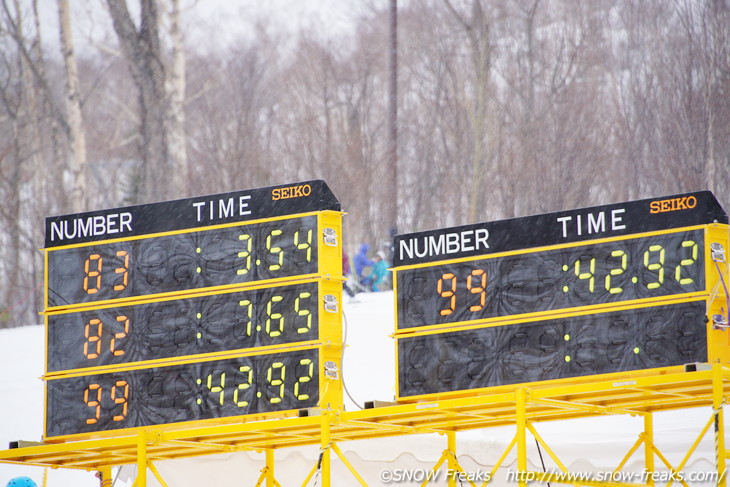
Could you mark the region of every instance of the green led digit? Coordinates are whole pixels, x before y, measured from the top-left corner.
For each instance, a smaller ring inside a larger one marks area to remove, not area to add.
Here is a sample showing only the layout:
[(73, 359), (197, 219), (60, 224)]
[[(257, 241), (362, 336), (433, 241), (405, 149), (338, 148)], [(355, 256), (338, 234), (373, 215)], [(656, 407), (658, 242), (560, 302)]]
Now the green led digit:
[(247, 309), (245, 311), (247, 319), (246, 326), (246, 336), (250, 337), (252, 332), (252, 310), (253, 308), (251, 300), (245, 299), (240, 301), (239, 302), (239, 306)]
[(312, 359), (300, 359), (298, 366), (305, 366), (307, 369), (306, 375), (297, 377), (297, 380), (294, 386), (294, 394), (297, 400), (303, 401), (308, 399), (311, 397), (307, 394), (300, 394), (300, 384), (308, 383), (312, 380), (314, 371), (314, 365)]
[[(286, 366), (281, 362), (275, 362), (267, 369), (267, 381), (270, 386), (274, 387), (278, 387), (278, 397), (269, 398), (269, 402), (272, 404), (276, 404), (282, 401), (284, 394), (284, 384), (286, 372)], [(274, 371), (278, 371), (278, 377), (274, 377)]]
[(283, 263), (284, 253), (282, 248), (277, 246), (272, 247), (272, 238), (280, 235), (283, 233), (282, 230), (274, 230), (266, 237), (266, 247), (270, 254), (278, 254), (277, 264), (272, 264), (268, 266), (268, 270), (273, 271), (281, 269)]
[(588, 272), (582, 272), (582, 265), (581, 267), (582, 258), (579, 258), (575, 263), (574, 268), (575, 274), (579, 279), (588, 281), (589, 292), (593, 293), (595, 286), (595, 258), (590, 258), (588, 268)]
[(296, 332), (300, 334), (306, 333), (311, 330), (312, 320), (312, 312), (308, 309), (302, 309), (301, 300), (310, 298), (312, 293), (306, 292), (301, 292), (295, 301), (295, 311), (298, 316), (306, 317), (306, 326), (297, 327)]
[(237, 253), (237, 257), (244, 260), (244, 267), (236, 270), (237, 275), (243, 275), (248, 274), (251, 268), (252, 257), (251, 253), (252, 249), (252, 239), (250, 235), (246, 234), (242, 234), (237, 237), (242, 243), (245, 249)]
[(237, 407), (247, 407), (249, 404), (249, 402), (244, 400), (239, 401), (239, 392), (248, 390), (252, 386), (253, 372), (251, 366), (246, 365), (239, 367), (239, 372), (245, 375), (245, 382), (239, 383), (236, 388), (233, 395), (233, 400)]
[(698, 257), (698, 244), (694, 241), (690, 240), (686, 240), (682, 242), (681, 247), (690, 249), (690, 258), (684, 259), (681, 260), (679, 265), (676, 266), (675, 273), (675, 279), (682, 285), (686, 285), (694, 283), (694, 279), (687, 277), (682, 279), (681, 273), (682, 267), (685, 267), (693, 265)]
[(218, 385), (213, 385), (213, 380), (215, 371), (207, 376), (207, 386), (211, 393), (218, 393), (219, 397), (218, 401), (220, 405), (224, 405), (224, 397), (225, 389), (224, 391), (225, 383), (225, 379), (226, 375), (225, 372), (220, 372), (219, 381)]
[[(285, 320), (283, 315), (278, 312), (273, 312), (273, 303), (281, 302), (284, 298), (282, 296), (276, 295), (269, 300), (267, 304), (267, 310), (266, 331), (270, 337), (278, 337), (283, 333)], [(276, 329), (274, 329), (274, 322), (276, 322)]]
[(311, 255), (312, 251), (311, 247), (312, 241), (312, 229), (306, 230), (306, 241), (300, 243), (300, 233), (305, 232), (305, 231), (300, 229), (295, 232), (294, 237), (294, 244), (298, 250), (306, 250), (306, 262), (311, 262)]
[[(664, 278), (665, 249), (660, 245), (652, 245), (644, 254), (644, 266), (651, 271), (657, 271), (657, 280), (647, 284), (647, 289), (657, 289), (663, 284)], [(653, 253), (658, 253), (658, 262), (654, 262), (650, 263), (651, 255)]]
[(620, 258), (620, 267), (611, 269), (608, 274), (605, 278), (605, 289), (611, 294), (617, 294), (622, 292), (624, 290), (620, 287), (612, 287), (611, 282), (611, 277), (623, 274), (627, 268), (627, 255), (625, 251), (621, 250), (615, 250), (611, 252), (610, 256), (616, 258)]

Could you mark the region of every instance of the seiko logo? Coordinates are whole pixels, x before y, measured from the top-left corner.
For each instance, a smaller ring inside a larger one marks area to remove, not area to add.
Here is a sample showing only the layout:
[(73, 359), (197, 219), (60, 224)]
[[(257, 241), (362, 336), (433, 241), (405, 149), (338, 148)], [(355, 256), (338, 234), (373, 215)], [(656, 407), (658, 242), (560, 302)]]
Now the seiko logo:
[(674, 198), (650, 202), (650, 213), (654, 214), (658, 213), (683, 210), (695, 208), (697, 204), (697, 198), (694, 196), (687, 196), (689, 197)]
[(276, 200), (309, 196), (311, 193), (311, 187), (308, 183), (304, 185), (292, 186), (291, 187), (272, 189), (272, 200)]

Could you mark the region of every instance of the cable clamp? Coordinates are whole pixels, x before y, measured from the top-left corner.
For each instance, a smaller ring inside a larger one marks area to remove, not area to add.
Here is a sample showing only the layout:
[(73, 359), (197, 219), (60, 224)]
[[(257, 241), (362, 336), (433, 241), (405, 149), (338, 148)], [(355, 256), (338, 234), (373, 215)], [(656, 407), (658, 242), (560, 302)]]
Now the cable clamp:
[(726, 316), (722, 314), (715, 314), (712, 316), (713, 324), (713, 329), (720, 330), (727, 330), (730, 326), (728, 324), (728, 320)]
[(711, 257), (713, 261), (718, 262), (725, 262), (725, 250), (722, 244), (716, 242), (712, 242), (710, 246), (711, 250)]

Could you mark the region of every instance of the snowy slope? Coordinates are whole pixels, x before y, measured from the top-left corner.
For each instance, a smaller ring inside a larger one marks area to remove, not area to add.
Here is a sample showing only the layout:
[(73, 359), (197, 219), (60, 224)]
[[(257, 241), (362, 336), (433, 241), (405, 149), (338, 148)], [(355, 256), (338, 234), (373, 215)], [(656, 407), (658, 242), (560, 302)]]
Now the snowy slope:
[[(343, 377), (348, 391), (358, 404), (371, 400), (393, 400), (395, 384), (394, 345), (390, 336), (393, 331), (393, 292), (363, 294), (343, 304), (347, 345), (343, 365)], [(0, 331), (0, 448), (5, 449), (11, 440), (41, 440), (43, 419), (43, 390), (41, 377), (44, 366), (44, 326), (30, 326)], [(642, 423), (641, 418), (620, 416), (538, 424), (537, 429), (565, 464), (579, 470), (601, 470), (614, 468), (634, 443)], [(379, 475), (384, 469), (429, 468), (436, 462), (447, 441), (438, 435), (420, 436), (358, 442), (339, 445), (371, 486), (380, 485)], [(200, 486), (199, 476), (204, 475), (204, 485), (229, 486), (254, 485), (263, 464), (262, 456), (254, 453), (236, 453), (203, 457), (193, 460), (159, 462), (157, 466), (168, 485), (177, 487)], [(708, 409), (655, 414), (656, 443), (673, 464), (678, 464), (711, 413)], [(510, 428), (493, 428), (458, 434), (458, 449), (463, 466), (468, 470), (489, 470), (511, 440), (515, 430)], [(0, 487), (16, 475), (30, 475), (41, 485), (45, 474), (48, 487), (95, 487), (99, 484), (93, 472), (47, 471), (43, 468), (0, 464)], [(283, 486), (300, 485), (318, 455), (318, 447), (277, 452), (277, 465), (276, 478)], [(684, 469), (704, 471), (712, 468), (714, 453), (711, 432)], [(350, 475), (338, 462), (333, 461), (333, 485), (357, 485)], [(132, 466), (122, 472), (117, 487), (132, 485), (129, 477), (135, 474)], [(641, 465), (641, 450), (628, 464)], [(350, 411), (358, 406), (346, 397), (346, 407)], [(535, 449), (528, 454), (532, 462), (539, 462)], [(154, 487), (159, 484), (148, 474), (148, 485)], [(515, 485), (514, 482), (494, 482), (489, 485)], [(509, 460), (505, 465), (514, 469), (514, 460)]]

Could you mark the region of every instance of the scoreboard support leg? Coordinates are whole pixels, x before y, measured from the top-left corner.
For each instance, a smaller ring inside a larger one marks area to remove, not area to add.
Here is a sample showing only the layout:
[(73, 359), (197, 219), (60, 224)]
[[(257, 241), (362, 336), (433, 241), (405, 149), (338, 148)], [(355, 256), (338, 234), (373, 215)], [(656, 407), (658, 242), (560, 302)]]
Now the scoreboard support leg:
[(135, 487), (147, 487), (147, 480), (146, 476), (147, 472), (147, 465), (148, 461), (147, 456), (147, 440), (145, 431), (141, 431), (138, 435), (137, 442), (137, 478), (135, 483)]
[(516, 411), (516, 425), (517, 455), (518, 487), (527, 487), (527, 421), (526, 414), (527, 396), (528, 392), (527, 389), (521, 388), (515, 392)]
[(99, 483), (100, 487), (112, 487), (113, 483), (112, 466), (104, 466), (97, 471), (97, 476), (100, 482)]
[(644, 425), (643, 439), (644, 445), (645, 468), (648, 475), (647, 482), (647, 486), (652, 487), (655, 485), (653, 474), (655, 470), (654, 432), (653, 416), (651, 412), (649, 412), (643, 415)]
[(726, 471), (727, 465), (726, 461), (728, 453), (725, 448), (725, 437), (724, 414), (723, 406), (724, 406), (723, 373), (722, 365), (718, 364), (714, 364), (712, 369), (713, 373), (712, 378), (713, 388), (713, 409), (715, 433), (716, 470), (718, 475), (717, 484), (718, 487), (727, 487)]
[(261, 487), (265, 483), (265, 487), (282, 487), (276, 480), (274, 474), (275, 458), (273, 449), (265, 449), (265, 466), (261, 469), (261, 473), (254, 487)]
[(321, 479), (321, 487), (330, 487), (331, 461), (331, 447), (330, 424), (330, 410), (326, 410), (322, 412), (322, 417), (321, 429), (319, 466)]
[(447, 449), (449, 453), (447, 463), (447, 473), (450, 475), (447, 475), (448, 487), (456, 487), (456, 475), (451, 475), (459, 470), (456, 454), (456, 432), (452, 431), (448, 431), (446, 434), (447, 438)]
[(266, 473), (265, 477), (266, 481), (266, 487), (276, 487), (277, 483), (274, 476), (274, 464), (275, 466), (274, 449), (268, 449), (265, 451), (266, 459)]

